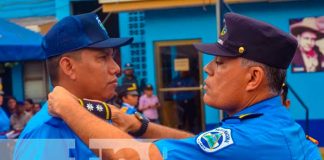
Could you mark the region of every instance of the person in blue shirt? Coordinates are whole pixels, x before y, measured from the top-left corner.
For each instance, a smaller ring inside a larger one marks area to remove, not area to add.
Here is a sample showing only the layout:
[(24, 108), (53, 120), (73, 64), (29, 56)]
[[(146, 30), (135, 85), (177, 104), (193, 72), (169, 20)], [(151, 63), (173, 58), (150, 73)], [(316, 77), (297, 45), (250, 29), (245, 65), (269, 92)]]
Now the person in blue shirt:
[[(114, 115), (120, 117), (119, 121), (114, 121), (116, 126), (105, 123), (89, 113), (84, 109), (80, 109), (79, 103), (70, 92), (63, 87), (57, 86), (49, 95), (49, 112), (63, 119), (80, 137), (85, 142), (93, 138), (122, 139), (134, 139), (124, 131), (142, 134), (135, 134), (143, 138), (154, 138), (159, 140), (152, 143), (136, 142), (117, 152), (116, 154), (102, 149), (103, 158), (113, 159), (122, 155), (128, 159), (138, 159), (132, 149), (139, 149), (149, 145), (146, 149), (138, 151), (140, 155), (147, 156), (143, 159), (190, 160), (200, 159), (209, 160), (215, 159), (228, 160), (316, 160), (322, 159), (317, 147), (308, 140), (301, 126), (296, 123), (282, 103), (280, 95), (282, 85), (286, 78), (286, 70), (291, 62), (298, 44), (292, 36), (268, 24), (248, 17), (233, 13), (227, 13), (224, 17), (224, 26), (216, 43), (208, 44), (194, 44), (195, 48), (204, 53), (216, 56), (203, 68), (207, 74), (204, 87), (205, 92), (203, 100), (208, 105), (225, 111), (229, 116), (221, 121), (214, 129), (195, 135), (156, 124), (147, 122), (144, 118), (137, 115), (118, 114)], [(70, 112), (76, 113), (71, 117)]]
[(116, 90), (116, 91), (118, 95), (118, 100), (120, 104), (120, 107), (121, 111), (127, 114), (133, 114), (136, 112), (137, 112), (136, 106), (138, 105), (139, 94), (137, 90), (137, 86), (134, 84), (124, 84), (122, 85), (117, 87)]
[[(87, 13), (78, 15), (70, 16), (64, 18), (55, 24), (43, 39), (42, 46), (46, 55), (50, 78), (53, 86), (61, 86), (66, 88), (77, 97), (81, 99), (94, 99), (106, 101), (114, 96), (117, 85), (117, 75), (120, 71), (120, 67), (116, 63), (113, 58), (115, 48), (117, 48), (131, 43), (133, 38), (111, 38), (104, 27), (97, 15), (93, 13)], [(14, 159), (68, 159), (73, 158), (77, 160), (83, 160), (96, 157), (95, 155), (67, 125), (62, 119), (54, 117), (48, 113), (48, 102), (42, 108), (30, 121), (21, 134), (15, 148)], [(102, 106), (89, 104), (87, 108), (91, 110), (103, 111)], [(71, 112), (71, 116), (75, 113)]]
[(3, 104), (3, 93), (4, 95), (3, 91), (0, 91), (0, 139), (7, 139), (6, 134), (10, 129), (10, 120), (3, 108), (2, 106)]

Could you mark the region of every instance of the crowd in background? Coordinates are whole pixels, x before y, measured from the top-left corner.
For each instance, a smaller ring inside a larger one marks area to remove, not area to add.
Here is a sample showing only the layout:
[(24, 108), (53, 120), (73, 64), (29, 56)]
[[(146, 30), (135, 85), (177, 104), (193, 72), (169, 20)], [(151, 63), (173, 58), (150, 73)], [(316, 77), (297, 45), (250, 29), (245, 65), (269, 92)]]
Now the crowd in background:
[[(131, 63), (127, 63), (124, 68), (123, 75), (119, 78), (121, 78), (121, 84), (117, 87), (116, 92), (118, 94), (115, 98), (112, 103), (121, 108), (125, 113), (132, 114), (138, 111), (143, 113), (151, 122), (159, 123), (159, 118), (158, 109), (160, 108), (160, 104), (158, 98), (153, 93), (153, 89), (152, 85), (148, 84), (142, 84), (139, 86), (136, 76), (134, 74), (134, 69)], [(0, 92), (0, 139), (17, 138), (28, 122), (32, 117), (34, 115), (39, 111), (41, 107), (41, 103), (35, 103), (32, 99), (28, 98), (23, 101), (17, 101), (14, 96), (4, 96), (4, 92)]]
[(153, 86), (149, 84), (145, 84), (141, 82), (139, 86), (137, 78), (134, 73), (134, 69), (131, 63), (126, 63), (124, 67), (123, 74), (121, 77), (121, 83), (116, 89), (117, 96), (115, 98), (113, 103), (117, 106), (120, 107), (122, 111), (128, 114), (133, 114), (136, 112), (141, 112), (147, 118), (152, 122), (159, 123), (159, 115), (158, 110), (161, 106), (157, 97), (153, 93)]
[(0, 128), (0, 139), (13, 138), (17, 138), (22, 130), (23, 130), (27, 123), (33, 115), (34, 115), (40, 110), (41, 106), (39, 103), (34, 103), (32, 99), (26, 99), (23, 101), (17, 101), (15, 97), (11, 96), (4, 97), (4, 93), (2, 91), (0, 94), (0, 117), (1, 121)]

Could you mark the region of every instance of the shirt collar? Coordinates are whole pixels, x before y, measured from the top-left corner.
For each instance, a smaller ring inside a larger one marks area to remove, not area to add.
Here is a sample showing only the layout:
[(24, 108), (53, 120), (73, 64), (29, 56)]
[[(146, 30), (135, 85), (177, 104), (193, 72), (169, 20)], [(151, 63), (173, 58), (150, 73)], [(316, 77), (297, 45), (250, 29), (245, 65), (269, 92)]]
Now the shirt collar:
[(263, 113), (265, 109), (270, 108), (268, 107), (278, 106), (282, 106), (281, 99), (281, 97), (279, 96), (274, 96), (276, 97), (269, 98), (257, 103), (245, 108), (246, 109), (244, 109), (233, 115), (234, 116), (238, 116), (243, 114), (254, 113)]
[(122, 107), (123, 106), (130, 108), (134, 108), (135, 107), (127, 103), (123, 103)]

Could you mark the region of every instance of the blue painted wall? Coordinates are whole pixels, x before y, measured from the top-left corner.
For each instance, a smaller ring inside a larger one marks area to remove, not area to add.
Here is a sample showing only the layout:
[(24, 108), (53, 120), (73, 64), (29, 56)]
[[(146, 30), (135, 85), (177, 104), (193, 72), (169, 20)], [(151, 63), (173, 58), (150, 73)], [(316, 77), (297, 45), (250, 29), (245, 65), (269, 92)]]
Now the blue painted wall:
[[(13, 18), (39, 17), (46, 16), (56, 16), (57, 19), (61, 19), (66, 16), (70, 15), (70, 0), (14, 0), (0, 0), (0, 18), (10, 19)], [(21, 63), (12, 69), (12, 78), (13, 92), (13, 96), (17, 98), (17, 100), (22, 101), (24, 98), (24, 86), (23, 71), (23, 67)]]
[[(129, 37), (129, 28), (128, 17), (128, 13), (119, 13), (119, 21), (120, 37)], [(125, 64), (131, 62), (131, 54), (130, 56), (131, 50), (129, 45), (128, 45), (121, 48), (120, 47), (121, 59), (121, 66), (119, 67), (123, 68)], [(121, 82), (122, 78), (118, 78), (119, 84), (121, 84)], [(135, 38), (133, 42), (135, 42), (138, 40), (136, 39)]]
[(55, 14), (55, 0), (1, 0), (0, 3), (0, 18), (4, 18), (8, 19), (13, 18), (36, 17), (45, 16), (54, 16)]
[(55, 14), (57, 19), (60, 20), (65, 17), (70, 15), (71, 13), (70, 0), (55, 0)]
[[(155, 85), (156, 79), (155, 72), (156, 66), (154, 62), (155, 57), (154, 52), (154, 41), (180, 40), (184, 40), (199, 39), (203, 42), (206, 43), (216, 42), (216, 23), (215, 12), (214, 7), (208, 7), (205, 9), (201, 7), (195, 8), (189, 8), (173, 9), (165, 10), (147, 11), (145, 12), (146, 16), (145, 30), (146, 32), (146, 47), (147, 65), (149, 69), (147, 72), (148, 74), (148, 82)], [(206, 113), (206, 124), (213, 124), (218, 122), (218, 111), (207, 106), (205, 107)], [(203, 64), (207, 64), (212, 58), (212, 56), (203, 55)], [(206, 74), (203, 75), (206, 77)]]
[[(145, 35), (147, 67), (148, 68), (147, 73), (148, 83), (156, 85), (156, 74), (155, 72), (156, 66), (154, 62), (155, 57), (154, 52), (154, 41), (180, 40), (184, 40), (199, 39), (203, 42), (207, 43), (216, 41), (216, 32), (215, 30), (216, 26), (215, 11), (213, 7), (207, 7), (206, 9), (202, 8), (191, 8), (173, 9), (165, 10), (145, 11)], [(120, 35), (125, 37), (129, 36), (129, 31), (127, 23), (128, 19), (127, 13), (119, 13)], [(218, 111), (207, 106), (206, 105), (205, 110), (207, 114), (205, 119), (207, 124), (214, 124), (218, 122)], [(122, 55), (122, 65), (125, 63), (130, 61), (130, 48), (126, 46), (121, 49)], [(212, 56), (203, 55), (203, 64), (205, 64), (211, 60)]]

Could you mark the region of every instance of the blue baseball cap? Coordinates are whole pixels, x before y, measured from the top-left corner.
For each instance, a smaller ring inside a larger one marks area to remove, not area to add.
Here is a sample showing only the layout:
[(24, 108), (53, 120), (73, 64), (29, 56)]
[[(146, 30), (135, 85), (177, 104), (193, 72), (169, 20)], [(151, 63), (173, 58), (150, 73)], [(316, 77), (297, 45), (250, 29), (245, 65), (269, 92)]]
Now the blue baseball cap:
[(44, 37), (43, 39), (42, 46), (46, 54), (46, 58), (57, 56), (68, 52), (84, 48), (115, 48), (130, 44), (133, 40), (133, 38), (110, 38), (104, 26), (97, 15), (93, 13), (88, 13), (84, 14), (76, 15), (66, 17), (56, 23)]

